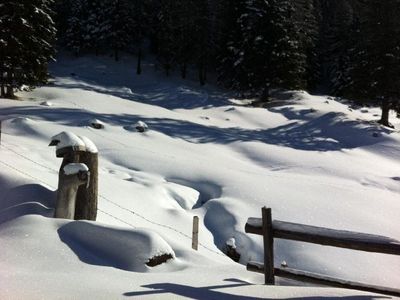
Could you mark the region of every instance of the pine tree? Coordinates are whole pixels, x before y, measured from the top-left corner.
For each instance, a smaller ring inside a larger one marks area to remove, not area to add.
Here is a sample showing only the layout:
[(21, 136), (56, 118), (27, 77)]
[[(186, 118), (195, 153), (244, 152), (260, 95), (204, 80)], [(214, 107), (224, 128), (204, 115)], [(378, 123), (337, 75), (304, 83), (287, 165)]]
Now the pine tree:
[(305, 76), (308, 89), (315, 90), (321, 77), (321, 65), (318, 46), (319, 42), (320, 28), (319, 26), (321, 17), (319, 1), (313, 0), (294, 0), (295, 15), (294, 19), (300, 35), (299, 38), (301, 50), (306, 56), (307, 60), (305, 66), (306, 71)]
[(158, 17), (157, 40), (157, 58), (159, 62), (164, 70), (168, 77), (172, 69), (175, 65), (177, 56), (176, 54), (177, 40), (177, 30), (176, 26), (177, 22), (176, 13), (178, 10), (179, 3), (173, 0), (162, 0), (160, 3), (160, 9)]
[(361, 19), (361, 35), (359, 44), (355, 49), (355, 58), (351, 69), (352, 83), (350, 88), (354, 95), (357, 88), (361, 96), (371, 99), (377, 99), (381, 100), (382, 115), (379, 122), (386, 126), (392, 126), (389, 122), (389, 113), (390, 109), (394, 109), (398, 110), (400, 100), (400, 21), (398, 17), (400, 14), (400, 0), (388, 0), (384, 1), (372, 0), (367, 0), (362, 2), (363, 9), (364, 13)]
[(323, 58), (323, 84), (326, 88), (328, 93), (335, 95), (342, 96), (344, 90), (349, 83), (350, 79), (349, 75), (350, 61), (350, 52), (354, 42), (353, 35), (351, 30), (355, 24), (355, 12), (352, 5), (353, 2), (346, 0), (328, 1), (330, 0), (321, 0), (322, 18), (323, 18), (322, 31), (323, 35), (321, 45), (322, 49), (320, 54)]
[(240, 91), (248, 90), (249, 86), (249, 82), (247, 80), (247, 71), (244, 61), (245, 56), (242, 50), (244, 48), (243, 41), (241, 16), (244, 16), (245, 12), (245, 0), (240, 0), (232, 2), (227, 0), (221, 0), (218, 7), (218, 17), (222, 21), (220, 25), (220, 33), (218, 39), (218, 62), (217, 66), (218, 78), (219, 83), (224, 85), (228, 88)]
[(106, 48), (107, 42), (110, 39), (111, 19), (112, 8), (110, 0), (92, 0), (88, 2), (88, 16), (86, 20), (82, 20), (83, 25), (85, 29), (85, 33), (84, 38), (85, 47), (95, 52), (96, 55), (98, 55), (101, 49)]
[(52, 18), (52, 12), (51, 7), (52, 1), (48, 0), (41, 0), (7, 1), (2, 0), (0, 3), (0, 23), (1, 27), (0, 36), (0, 66), (1, 96), (10, 97), (14, 97), (14, 89), (24, 85), (32, 87), (47, 81), (48, 75), (47, 69), (48, 61), (51, 60), (55, 52), (52, 45), (54, 41), (56, 32)]
[(70, 0), (70, 14), (67, 20), (68, 27), (65, 39), (67, 48), (73, 51), (76, 56), (77, 56), (88, 46), (85, 41), (87, 40), (87, 30), (86, 23), (89, 18), (89, 2), (86, 0)]
[(137, 61), (136, 74), (141, 74), (142, 70), (141, 62), (143, 53), (142, 54), (143, 49), (142, 49), (145, 38), (150, 35), (151, 19), (151, 10), (154, 8), (151, 1), (134, 0), (132, 9), (133, 13), (132, 23), (134, 29), (133, 32), (133, 41), (135, 42), (137, 50)]
[(133, 16), (133, 3), (128, 0), (111, 0), (111, 4), (110, 11), (109, 15), (111, 19), (110, 21), (109, 34), (110, 32), (109, 41), (112, 49), (113, 49), (115, 61), (119, 61), (119, 54), (121, 50), (125, 50), (129, 46), (133, 39), (134, 33), (134, 24), (135, 24)]
[(194, 29), (194, 43), (195, 47), (194, 56), (194, 61), (197, 67), (199, 81), (201, 85), (204, 85), (206, 81), (208, 64), (209, 64), (209, 57), (210, 51), (209, 51), (211, 44), (209, 23), (208, 15), (209, 17), (209, 6), (207, 0), (195, 0), (194, 3), (196, 9), (194, 13), (195, 24)]
[(262, 91), (261, 99), (268, 100), (270, 88), (305, 88), (305, 75), (306, 59), (305, 46), (302, 47), (301, 36), (299, 24), (292, 21), (295, 17), (295, 8), (292, 1), (265, 0), (246, 0), (237, 7), (236, 15), (239, 15), (237, 22), (238, 37), (233, 42), (229, 42), (229, 47), (232, 55), (228, 59), (232, 64), (233, 73), (236, 78), (234, 85), (241, 90)]

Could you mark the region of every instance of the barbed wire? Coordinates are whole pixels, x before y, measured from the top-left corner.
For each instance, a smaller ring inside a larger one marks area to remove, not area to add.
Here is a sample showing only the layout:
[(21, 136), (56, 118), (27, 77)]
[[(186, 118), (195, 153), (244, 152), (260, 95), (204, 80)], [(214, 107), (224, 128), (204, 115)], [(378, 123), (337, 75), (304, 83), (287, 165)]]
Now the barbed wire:
[[(106, 201), (123, 210), (142, 219), (151, 224), (168, 229), (175, 232), (184, 237), (191, 240), (192, 237), (177, 229), (171, 226), (160, 223), (153, 221), (145, 216), (123, 206), (110, 199), (103, 195), (99, 193), (99, 197)], [(55, 190), (58, 189), (51, 185), (35, 176), (31, 175), (26, 172), (19, 169), (1, 160), (0, 159), (0, 163), (18, 172), (39, 182)], [(4, 142), (2, 142), (1, 148), (3, 147), (9, 151), (43, 168), (50, 170), (54, 172), (59, 172), (52, 168), (45, 165), (39, 163), (28, 157), (17, 152), (13, 149), (9, 147), (4, 145)], [(138, 228), (128, 222), (118, 217), (99, 208), (98, 209), (100, 212), (114, 219), (131, 227)], [(202, 242), (197, 243), (203, 248), (218, 255), (225, 256), (225, 255), (210, 248), (203, 244)]]

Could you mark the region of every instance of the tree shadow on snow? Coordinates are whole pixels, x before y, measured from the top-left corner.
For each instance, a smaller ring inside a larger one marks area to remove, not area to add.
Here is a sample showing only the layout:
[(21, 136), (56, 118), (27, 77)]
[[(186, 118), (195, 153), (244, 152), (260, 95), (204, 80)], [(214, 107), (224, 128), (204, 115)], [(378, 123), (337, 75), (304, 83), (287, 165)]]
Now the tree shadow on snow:
[[(68, 126), (86, 126), (91, 118), (98, 118), (107, 124), (129, 128), (139, 120), (146, 122), (151, 130), (157, 131), (174, 138), (180, 138), (192, 143), (206, 143), (227, 144), (242, 141), (258, 141), (266, 144), (283, 146), (305, 151), (335, 151), (343, 149), (349, 149), (376, 144), (387, 138), (391, 131), (382, 127), (366, 122), (355, 120), (346, 119), (343, 113), (330, 112), (318, 117), (311, 118), (307, 116), (308, 112), (300, 112), (300, 116), (288, 124), (271, 128), (261, 129), (247, 129), (235, 127), (223, 128), (205, 125), (182, 120), (163, 118), (150, 118), (132, 114), (99, 114), (81, 109), (61, 108), (57, 109), (25, 106), (26, 107), (4, 108), (0, 114), (11, 116), (35, 116), (50, 121), (56, 121)], [(388, 134), (376, 137), (372, 134), (377, 132)], [(287, 111), (283, 114), (294, 113)]]
[[(178, 296), (185, 297), (191, 299), (216, 299), (220, 300), (225, 299), (249, 300), (272, 299), (277, 299), (275, 298), (258, 297), (234, 294), (227, 292), (221, 291), (221, 289), (228, 288), (233, 288), (253, 285), (249, 283), (235, 279), (227, 279), (224, 281), (235, 282), (231, 284), (213, 286), (199, 287), (195, 287), (186, 285), (170, 283), (160, 283), (141, 286), (150, 290), (146, 291), (130, 292), (123, 293), (124, 296), (129, 297), (146, 296), (164, 294), (172, 294), (171, 297)], [(341, 297), (323, 296), (297, 297), (283, 298), (281, 299), (294, 300), (307, 299), (311, 300), (324, 299), (362, 300), (385, 299), (391, 298), (391, 297), (372, 295), (357, 295), (353, 296), (345, 296)], [(267, 288), (264, 286), (259, 286), (258, 288)]]
[[(51, 67), (52, 76), (58, 78), (51, 84), (60, 88), (79, 89), (97, 92), (121, 98), (150, 104), (154, 104), (169, 109), (190, 109), (208, 106), (208, 105), (219, 106), (225, 105), (228, 103), (227, 99), (231, 92), (225, 91), (212, 86), (207, 86), (201, 87), (197, 81), (187, 80), (183, 80), (175, 76), (166, 77), (162, 72), (155, 72), (154, 67), (148, 69), (142, 75), (137, 76), (134, 72), (135, 61), (125, 60), (123, 64), (104, 58), (99, 59), (88, 57), (82, 57), (78, 58), (70, 57), (66, 64), (62, 59), (58, 63)], [(132, 63), (132, 69), (126, 66)], [(72, 59), (76, 63), (70, 63)], [(145, 63), (142, 67), (147, 67)]]

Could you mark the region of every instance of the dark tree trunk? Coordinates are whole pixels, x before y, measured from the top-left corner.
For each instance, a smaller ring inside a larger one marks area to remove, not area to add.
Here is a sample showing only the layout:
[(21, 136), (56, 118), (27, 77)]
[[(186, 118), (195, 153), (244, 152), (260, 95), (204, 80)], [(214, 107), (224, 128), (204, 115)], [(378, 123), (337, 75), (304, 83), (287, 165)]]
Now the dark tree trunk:
[(136, 71), (137, 75), (140, 75), (142, 72), (141, 62), (142, 58), (142, 51), (140, 47), (139, 49), (137, 63), (137, 69)]
[(260, 97), (260, 101), (263, 102), (268, 102), (270, 99), (270, 92), (269, 87), (265, 87), (262, 92), (261, 96)]
[(4, 97), (5, 95), (5, 89), (4, 74), (3, 70), (0, 70), (0, 82), (1, 84), (0, 97)]
[(199, 78), (200, 85), (203, 86), (205, 85), (206, 75), (206, 73), (204, 63), (200, 63), (198, 68)]
[(187, 72), (187, 65), (186, 61), (184, 62), (183, 63), (183, 64), (181, 68), (181, 76), (184, 80), (186, 78)]
[(386, 98), (383, 98), (381, 104), (381, 108), (382, 112), (380, 121), (378, 122), (381, 124), (388, 127), (393, 127), (389, 122), (390, 100)]
[(119, 51), (117, 47), (114, 49), (114, 57), (115, 61), (119, 61)]
[(165, 70), (165, 73), (167, 77), (169, 77), (170, 71), (170, 65), (169, 64), (165, 64), (164, 66)]
[(6, 90), (5, 97), (10, 99), (14, 99), (15, 98), (14, 89), (12, 85), (8, 85), (7, 87), (6, 85)]

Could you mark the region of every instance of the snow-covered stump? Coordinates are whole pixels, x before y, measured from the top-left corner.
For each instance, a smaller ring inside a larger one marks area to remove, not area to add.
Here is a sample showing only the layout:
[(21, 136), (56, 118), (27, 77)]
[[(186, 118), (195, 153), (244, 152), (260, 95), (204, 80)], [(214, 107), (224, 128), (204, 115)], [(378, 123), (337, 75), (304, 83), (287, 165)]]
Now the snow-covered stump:
[(90, 176), (89, 174), (89, 170), (86, 165), (78, 163), (72, 163), (65, 165), (60, 173), (59, 180), (57, 195), (56, 205), (54, 217), (56, 218), (73, 219), (75, 214), (76, 198), (77, 193), (79, 186), (86, 185), (88, 182)]
[(63, 182), (63, 168), (67, 165), (73, 163), (80, 163), (86, 165), (90, 173), (87, 185), (85, 186), (79, 186), (75, 195), (76, 197), (74, 207), (74, 213), (73, 218), (77, 220), (82, 219), (91, 220), (95, 221), (97, 216), (98, 188), (98, 150), (92, 141), (86, 137), (78, 136), (70, 132), (63, 132), (51, 138), (52, 140), (49, 146), (56, 146), (56, 157), (62, 157), (63, 159), (60, 169), (59, 178), (59, 182)]

